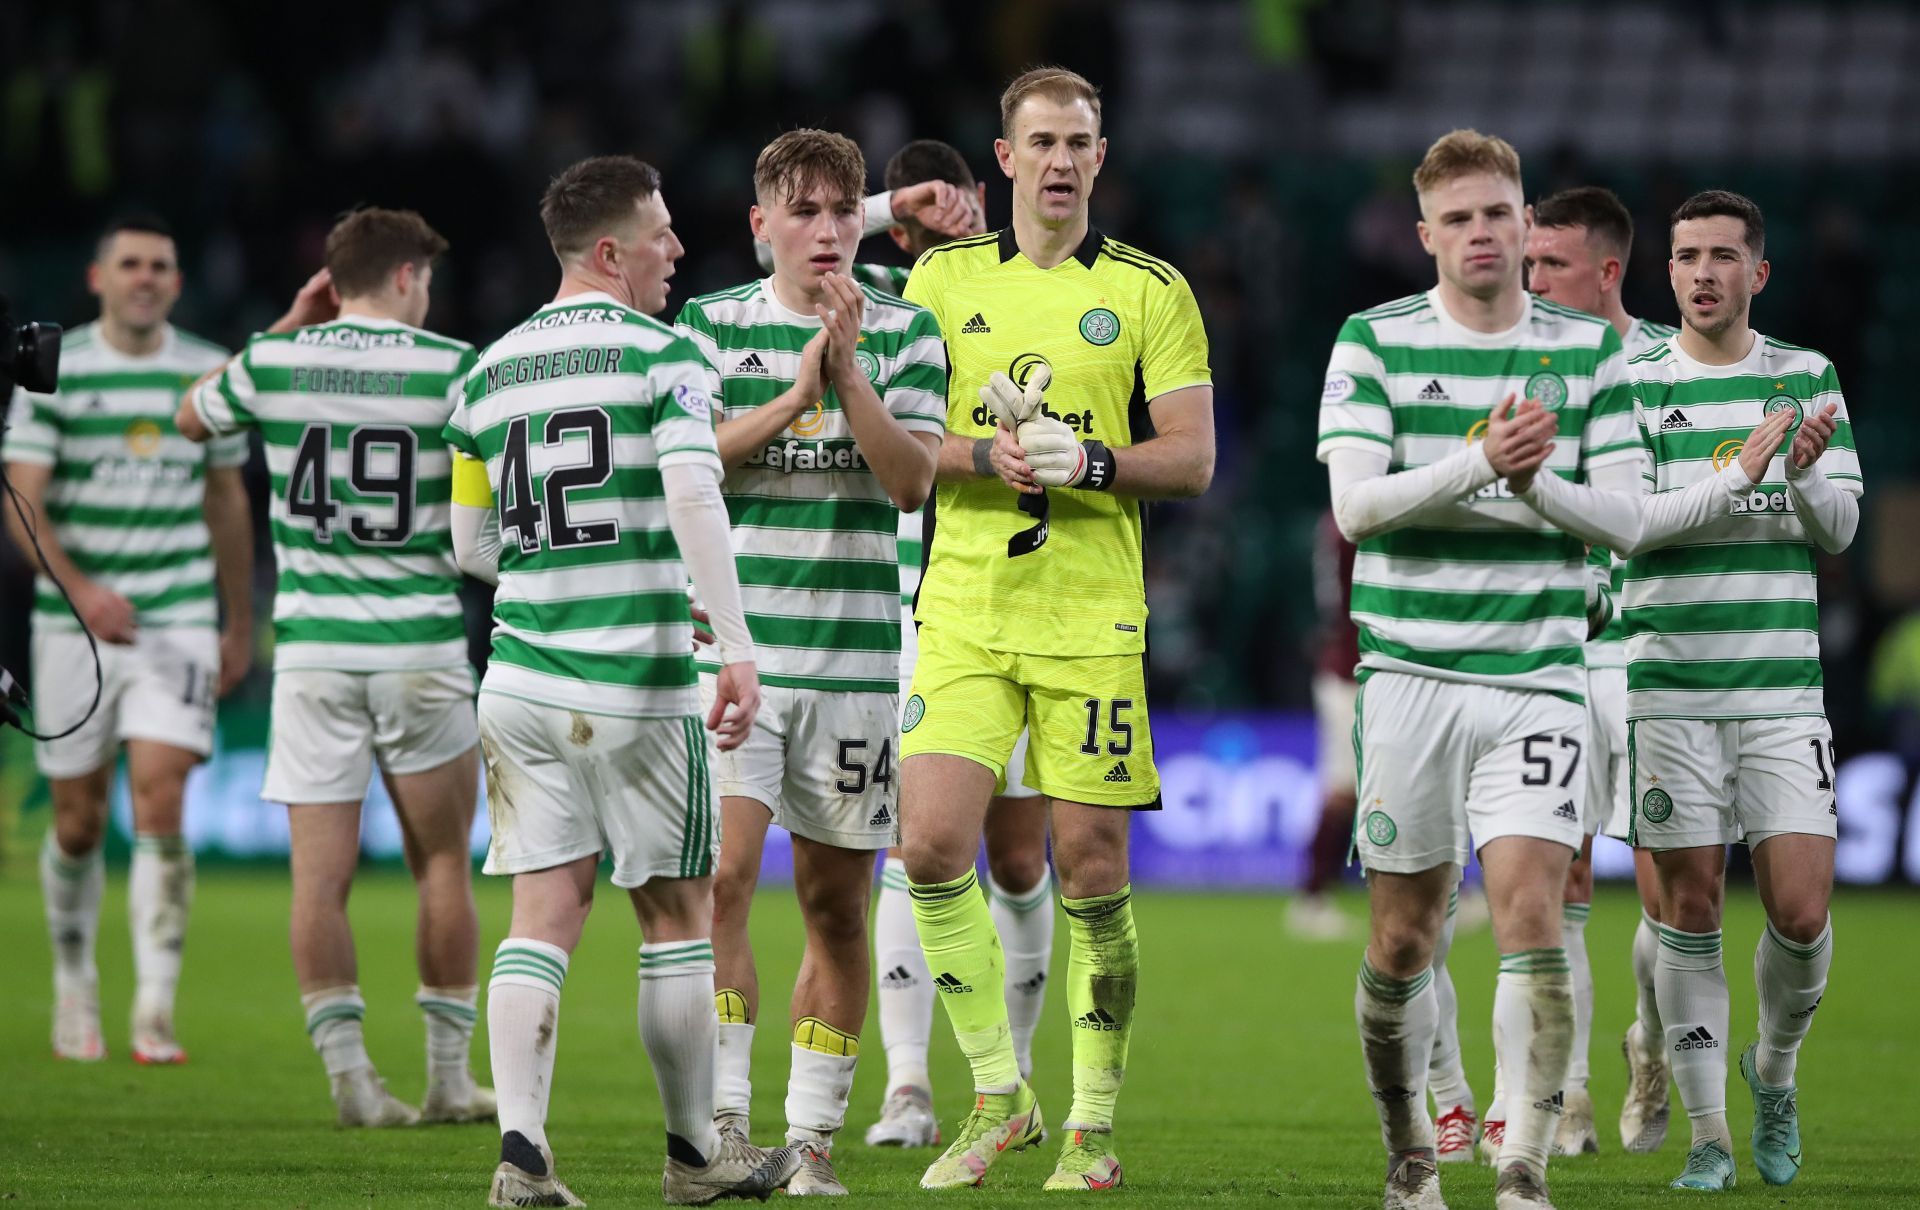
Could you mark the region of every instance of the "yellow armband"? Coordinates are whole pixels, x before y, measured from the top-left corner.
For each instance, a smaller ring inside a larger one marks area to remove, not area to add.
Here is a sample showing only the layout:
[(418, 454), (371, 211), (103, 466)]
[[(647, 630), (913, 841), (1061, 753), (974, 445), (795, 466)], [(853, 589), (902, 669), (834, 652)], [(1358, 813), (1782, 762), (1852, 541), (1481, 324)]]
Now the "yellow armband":
[(468, 507), (493, 508), (494, 500), (485, 462), (457, 450), (453, 452), (452, 467), (451, 498), (453, 504)]

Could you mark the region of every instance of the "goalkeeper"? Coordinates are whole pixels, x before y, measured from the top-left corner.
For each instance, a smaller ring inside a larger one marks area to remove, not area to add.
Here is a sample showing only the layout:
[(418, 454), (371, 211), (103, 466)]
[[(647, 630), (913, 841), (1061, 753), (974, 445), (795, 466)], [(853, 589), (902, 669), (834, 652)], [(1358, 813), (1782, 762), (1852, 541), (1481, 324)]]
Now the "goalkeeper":
[(1000, 1154), (1041, 1140), (1041, 1110), (1019, 1073), (1003, 998), (1002, 949), (973, 870), (985, 813), (1022, 726), (1031, 729), (1026, 781), (1050, 800), (1057, 873), (1069, 922), (1068, 1008), (1072, 1020), (1074, 1095), (1050, 1188), (1108, 1189), (1122, 1182), (1112, 1138), (1114, 1108), (1126, 1065), (1138, 968), (1127, 865), (1129, 810), (1158, 807), (1159, 788), (1146, 712), (1142, 498), (1192, 496), (1206, 490), (1213, 466), (1212, 392), (1204, 330), (1188, 284), (1172, 267), (1090, 228), (1087, 199), (1105, 156), (1097, 91), (1076, 73), (1045, 67), (1018, 77), (1003, 94), (996, 158), (1013, 185), (1012, 227), (929, 250), (914, 268), (905, 296), (936, 314), (951, 364), (948, 425), (937, 473), (937, 524), (916, 612), (921, 650), (902, 720), (902, 843), (919, 938), (979, 1093), (974, 1111), (921, 1183), (930, 1188), (978, 1184)]

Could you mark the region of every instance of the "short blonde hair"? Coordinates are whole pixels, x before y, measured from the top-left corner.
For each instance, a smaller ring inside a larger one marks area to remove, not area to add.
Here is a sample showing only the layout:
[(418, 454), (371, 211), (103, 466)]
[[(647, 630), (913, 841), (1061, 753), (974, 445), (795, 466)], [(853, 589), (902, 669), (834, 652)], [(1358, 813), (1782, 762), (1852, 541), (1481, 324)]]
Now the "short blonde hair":
[(1503, 177), (1518, 187), (1522, 186), (1520, 159), (1512, 145), (1500, 137), (1485, 135), (1473, 129), (1455, 129), (1442, 136), (1431, 145), (1412, 177), (1416, 192), (1424, 194), (1462, 176), (1481, 174)]
[(1076, 100), (1085, 101), (1091, 109), (1097, 131), (1101, 122), (1101, 106), (1098, 89), (1083, 76), (1066, 68), (1051, 66), (1043, 66), (1026, 71), (1009, 83), (1002, 95), (1000, 103), (1003, 137), (1012, 139), (1014, 116), (1021, 104), (1030, 97), (1039, 96), (1060, 104), (1069, 104)]

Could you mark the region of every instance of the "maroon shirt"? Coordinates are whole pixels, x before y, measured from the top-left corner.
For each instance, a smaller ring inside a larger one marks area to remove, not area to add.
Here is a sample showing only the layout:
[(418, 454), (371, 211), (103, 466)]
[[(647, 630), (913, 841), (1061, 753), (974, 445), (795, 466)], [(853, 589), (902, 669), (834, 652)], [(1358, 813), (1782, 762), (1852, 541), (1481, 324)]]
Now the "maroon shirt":
[(1313, 579), (1319, 626), (1315, 671), (1353, 681), (1358, 662), (1358, 631), (1351, 618), (1350, 606), (1356, 548), (1339, 531), (1332, 514), (1328, 512), (1322, 517), (1316, 532), (1313, 560)]

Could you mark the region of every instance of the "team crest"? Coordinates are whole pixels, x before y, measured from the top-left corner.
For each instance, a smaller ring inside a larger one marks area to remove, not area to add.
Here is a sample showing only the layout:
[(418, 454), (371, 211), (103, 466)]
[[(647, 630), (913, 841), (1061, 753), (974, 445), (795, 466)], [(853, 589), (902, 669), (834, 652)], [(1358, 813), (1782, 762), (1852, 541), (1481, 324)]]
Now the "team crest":
[(1365, 828), (1368, 840), (1375, 845), (1386, 846), (1392, 844), (1397, 837), (1397, 828), (1394, 822), (1386, 813), (1377, 810), (1370, 813), (1366, 819)]
[(908, 732), (915, 728), (925, 715), (926, 707), (923, 698), (917, 694), (913, 694), (908, 700), (903, 711), (901, 728), (903, 732)]
[(1541, 371), (1530, 376), (1525, 383), (1524, 397), (1538, 400), (1544, 409), (1550, 412), (1558, 411), (1568, 401), (1569, 391), (1565, 378), (1553, 371)]
[(1079, 330), (1084, 339), (1096, 346), (1110, 345), (1118, 337), (1120, 330), (1120, 321), (1113, 311), (1105, 308), (1094, 308), (1085, 313), (1079, 321)]
[(139, 419), (129, 424), (124, 434), (125, 443), (132, 454), (140, 458), (150, 458), (158, 454), (161, 446), (162, 432), (158, 424), (148, 419)]
[(1784, 411), (1789, 411), (1794, 415), (1787, 430), (1788, 438), (1796, 433), (1803, 419), (1804, 411), (1801, 402), (1790, 394), (1778, 393), (1767, 399), (1764, 406), (1764, 413), (1768, 416)]
[(854, 355), (855, 360), (861, 370), (868, 378), (870, 382), (878, 384), (880, 376), (880, 365), (876, 355), (863, 348), (855, 350)]
[(1673, 805), (1671, 797), (1665, 790), (1656, 787), (1648, 790), (1643, 797), (1641, 804), (1641, 816), (1650, 823), (1660, 823), (1665, 821), (1672, 815)]

